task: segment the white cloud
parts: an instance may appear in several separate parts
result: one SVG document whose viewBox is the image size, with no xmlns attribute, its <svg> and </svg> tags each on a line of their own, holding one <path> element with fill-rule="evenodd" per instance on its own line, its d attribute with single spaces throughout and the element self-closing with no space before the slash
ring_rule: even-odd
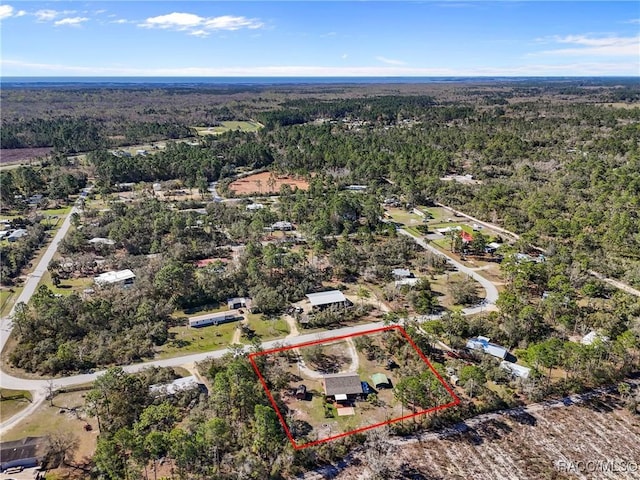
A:
<svg viewBox="0 0 640 480">
<path fill-rule="evenodd" d="M 55 20 L 57 18 L 77 13 L 75 10 L 70 10 L 58 11 L 51 9 L 41 9 L 33 13 L 39 22 L 47 22 Z"/>
<path fill-rule="evenodd" d="M 181 30 L 201 25 L 205 19 L 204 18 L 194 14 L 173 12 L 175 13 L 154 17 L 147 18 L 144 23 L 139 25 L 146 28 L 172 28 Z"/>
<path fill-rule="evenodd" d="M 190 35 L 202 38 L 209 36 L 210 33 L 204 30 L 194 30 L 188 33 Z"/>
<path fill-rule="evenodd" d="M 44 22 L 47 21 L 51 21 L 55 19 L 56 17 L 60 15 L 60 13 L 54 10 L 48 9 L 42 9 L 44 10 L 39 10 L 35 12 L 35 15 L 38 21 Z"/>
<path fill-rule="evenodd" d="M 54 22 L 55 27 L 56 26 L 65 26 L 63 25 L 71 26 L 75 26 L 80 25 L 80 24 L 89 20 L 89 18 L 85 17 L 69 17 Z"/>
<path fill-rule="evenodd" d="M 396 65 L 398 66 L 405 65 L 405 62 L 399 60 L 391 59 L 382 56 L 378 56 L 374 58 L 383 63 L 390 65 Z"/>
<path fill-rule="evenodd" d="M 137 26 L 145 28 L 151 28 L 166 29 L 178 31 L 186 31 L 191 35 L 203 37 L 208 35 L 210 32 L 222 30 L 231 31 L 237 30 L 245 28 L 250 29 L 257 29 L 263 27 L 263 23 L 257 20 L 241 16 L 236 16 L 226 15 L 215 17 L 202 17 L 196 14 L 186 13 L 174 12 L 169 14 L 148 18 Z"/>
<path fill-rule="evenodd" d="M 15 17 L 21 17 L 27 15 L 27 12 L 25 10 L 22 10 L 18 11 L 15 15 Z"/>
<path fill-rule="evenodd" d="M 263 24 L 254 19 L 250 19 L 240 16 L 232 16 L 226 15 L 224 16 L 214 17 L 206 20 L 204 24 L 206 29 L 217 30 L 237 30 L 242 28 L 255 29 L 261 28 Z"/>
<path fill-rule="evenodd" d="M 14 8 L 12 6 L 8 5 L 0 5 L 0 20 L 13 16 L 13 12 Z"/>
<path fill-rule="evenodd" d="M 640 18 L 634 18 L 636 19 L 631 19 L 622 23 L 633 24 L 640 24 Z"/>
<path fill-rule="evenodd" d="M 123 24 L 132 23 L 129 20 L 123 19 L 119 19 L 111 21 L 109 23 L 119 24 Z"/>
<path fill-rule="evenodd" d="M 572 45 L 574 48 L 559 48 L 542 51 L 535 53 L 539 55 L 549 55 L 572 56 L 582 55 L 589 56 L 627 56 L 640 57 L 640 35 L 632 37 L 617 37 L 613 36 L 603 37 L 598 37 L 586 35 L 568 35 L 566 36 L 556 36 L 540 39 L 541 41 L 552 42 L 561 45 Z"/>
</svg>

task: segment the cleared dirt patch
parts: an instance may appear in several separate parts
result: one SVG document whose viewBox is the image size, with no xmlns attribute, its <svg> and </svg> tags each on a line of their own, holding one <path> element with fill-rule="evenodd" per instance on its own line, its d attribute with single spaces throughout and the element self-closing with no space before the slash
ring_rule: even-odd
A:
<svg viewBox="0 0 640 480">
<path fill-rule="evenodd" d="M 485 421 L 470 425 L 466 431 L 450 434 L 427 434 L 419 442 L 392 439 L 385 446 L 384 455 L 373 458 L 362 455 L 365 464 L 347 468 L 334 478 L 341 480 L 356 478 L 367 479 L 384 464 L 400 474 L 391 478 L 524 480 L 551 479 L 617 479 L 640 479 L 640 424 L 637 417 L 624 408 L 615 397 L 604 397 L 586 403 L 551 409 L 540 409 L 534 412 L 508 415 L 490 415 Z"/>
<path fill-rule="evenodd" d="M 7 164 L 25 162 L 50 154 L 52 150 L 50 147 L 43 147 L 41 148 L 31 148 L 9 149 L 0 149 L 0 164 Z"/>
<path fill-rule="evenodd" d="M 282 176 L 276 175 L 271 172 L 262 172 L 244 177 L 233 182 L 229 186 L 230 190 L 237 194 L 269 194 L 278 193 L 283 185 L 288 184 L 292 190 L 298 189 L 306 191 L 309 187 L 309 182 L 303 178 L 286 175 Z"/>
</svg>

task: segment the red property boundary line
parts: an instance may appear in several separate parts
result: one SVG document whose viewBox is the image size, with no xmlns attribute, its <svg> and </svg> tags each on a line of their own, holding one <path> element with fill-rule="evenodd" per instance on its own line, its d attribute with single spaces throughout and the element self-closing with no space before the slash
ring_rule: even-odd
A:
<svg viewBox="0 0 640 480">
<path fill-rule="evenodd" d="M 345 335 L 312 341 L 302 343 L 259 352 L 251 353 L 248 357 L 284 429 L 286 434 L 293 446 L 297 450 L 302 449 L 357 433 L 418 416 L 434 412 L 459 405 L 460 400 L 453 390 L 435 369 L 424 354 L 401 326 L 397 325 L 393 325 L 376 329 Z M 256 356 L 262 356 L 319 344 L 332 342 L 349 338 L 377 333 L 392 330 L 397 330 L 410 344 L 445 388 L 452 398 L 451 402 L 424 410 L 393 419 L 362 427 L 348 432 L 344 432 L 336 435 L 303 444 L 298 444 L 293 437 L 286 422 L 271 393 L 262 374 L 254 359 Z"/>
</svg>

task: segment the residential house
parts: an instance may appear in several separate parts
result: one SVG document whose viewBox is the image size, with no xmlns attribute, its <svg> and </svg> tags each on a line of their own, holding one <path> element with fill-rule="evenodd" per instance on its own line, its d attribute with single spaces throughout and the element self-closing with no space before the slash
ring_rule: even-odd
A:
<svg viewBox="0 0 640 480">
<path fill-rule="evenodd" d="M 391 273 L 397 281 L 398 280 L 413 277 L 413 275 L 409 269 L 401 268 L 394 268 Z"/>
<path fill-rule="evenodd" d="M 281 231 L 289 231 L 294 230 L 294 227 L 292 223 L 287 221 L 280 221 L 276 222 L 271 225 L 271 229 L 274 231 L 278 230 Z"/>
<path fill-rule="evenodd" d="M 404 286 L 408 286 L 413 287 L 417 285 L 420 280 L 419 278 L 412 277 L 410 278 L 405 278 L 398 280 L 395 281 L 395 287 L 398 288 Z"/>
<path fill-rule="evenodd" d="M 135 275 L 129 268 L 124 270 L 116 271 L 112 271 L 106 272 L 94 277 L 94 281 L 97 285 L 101 286 L 117 284 L 120 284 L 124 287 L 128 287 L 132 285 L 135 279 Z"/>
<path fill-rule="evenodd" d="M 197 377 L 193 376 L 182 377 L 165 384 L 154 384 L 149 387 L 149 393 L 153 396 L 174 396 L 183 392 L 199 390 L 207 394 L 207 390 L 205 385 L 198 381 Z"/>
<path fill-rule="evenodd" d="M 238 315 L 235 311 L 226 311 L 222 312 L 203 315 L 189 318 L 189 326 L 193 328 L 199 328 L 213 325 L 216 326 L 222 324 L 227 323 L 241 319 L 242 317 Z"/>
<path fill-rule="evenodd" d="M 48 443 L 46 437 L 26 437 L 19 440 L 12 441 L 0 442 L 0 472 L 4 472 L 8 475 L 10 475 L 7 470 L 37 467 L 43 460 L 47 444 Z"/>
<path fill-rule="evenodd" d="M 473 350 L 481 350 L 485 353 L 489 354 L 497 358 L 503 359 L 508 355 L 508 350 L 501 346 L 489 342 L 489 338 L 481 336 L 475 337 L 477 338 L 472 338 L 467 342 L 466 347 Z"/>
<path fill-rule="evenodd" d="M 596 340 L 602 343 L 609 341 L 609 337 L 600 334 L 594 330 L 592 330 L 581 339 L 581 344 L 586 345 L 593 345 Z"/>
<path fill-rule="evenodd" d="M 88 239 L 88 243 L 96 245 L 97 244 L 105 245 L 109 245 L 110 246 L 115 245 L 115 241 L 111 239 L 99 237 L 95 237 L 89 240 Z"/>
<path fill-rule="evenodd" d="M 532 369 L 507 361 L 503 361 L 499 364 L 501 368 L 511 373 L 513 377 L 518 377 L 524 379 L 528 379 Z"/>
<path fill-rule="evenodd" d="M 341 402 L 352 400 L 363 394 L 363 388 L 361 380 L 357 374 L 349 373 L 345 374 L 335 374 L 325 375 L 322 380 L 325 397 L 333 397 L 336 401 Z"/>
</svg>

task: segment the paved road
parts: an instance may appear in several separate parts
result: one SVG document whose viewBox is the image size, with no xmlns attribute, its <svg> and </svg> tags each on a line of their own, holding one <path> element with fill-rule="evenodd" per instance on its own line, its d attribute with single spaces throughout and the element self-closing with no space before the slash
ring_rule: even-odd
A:
<svg viewBox="0 0 640 480">
<path fill-rule="evenodd" d="M 52 386 L 57 389 L 92 382 L 105 371 L 101 370 L 93 373 L 76 375 L 53 379 L 53 385 L 49 379 L 31 379 L 19 378 L 0 371 L 0 384 L 3 388 L 32 391 L 34 401 L 29 407 L 0 425 L 0 435 L 34 411 L 45 398 L 48 390 Z M 498 291 L 492 283 L 471 269 L 450 258 L 421 239 L 400 228 L 399 233 L 410 237 L 424 248 L 444 257 L 461 272 L 469 275 L 481 284 L 486 293 L 484 305 L 464 309 L 462 314 L 469 315 L 493 308 L 498 297 Z M 262 344 L 264 350 L 278 346 L 299 344 L 312 341 L 373 330 L 384 326 L 383 321 L 342 328 L 266 342 Z M 79 210 L 76 205 L 67 217 L 33 273 L 26 283 L 24 289 L 17 302 L 27 302 L 35 290 L 60 242 L 70 227 L 71 214 Z M 220 358 L 230 350 L 219 350 L 123 366 L 124 370 L 131 373 L 153 366 L 162 367 L 173 367 L 193 362 L 200 362 L 208 358 Z M 12 326 L 9 318 L 2 319 L 2 349 L 10 335 Z M 418 321 L 426 321 L 440 317 L 440 315 L 418 317 Z M 89 192 L 83 192 L 83 198 Z"/>
<path fill-rule="evenodd" d="M 13 328 L 12 318 L 17 304 L 22 303 L 27 303 L 37 288 L 42 276 L 46 273 L 49 264 L 56 252 L 60 243 L 70 228 L 72 214 L 80 211 L 81 200 L 78 201 L 67 216 L 34 270 L 29 274 L 22 291 L 15 302 L 8 316 L 0 319 L 0 353 L 4 348 Z M 82 190 L 81 199 L 84 199 L 91 189 L 89 188 Z M 4 386 L 4 374 L 0 371 L 0 385 Z"/>
<path fill-rule="evenodd" d="M 440 251 L 420 238 L 413 235 L 409 232 L 403 229 L 398 229 L 397 233 L 407 236 L 411 238 L 422 247 L 438 255 L 446 258 L 448 262 L 454 266 L 457 270 L 470 276 L 482 286 L 486 292 L 484 305 L 464 309 L 463 314 L 468 315 L 482 312 L 480 311 L 495 309 L 495 304 L 498 298 L 498 291 L 495 285 L 490 281 L 478 273 L 473 269 L 465 266 Z"/>
</svg>

